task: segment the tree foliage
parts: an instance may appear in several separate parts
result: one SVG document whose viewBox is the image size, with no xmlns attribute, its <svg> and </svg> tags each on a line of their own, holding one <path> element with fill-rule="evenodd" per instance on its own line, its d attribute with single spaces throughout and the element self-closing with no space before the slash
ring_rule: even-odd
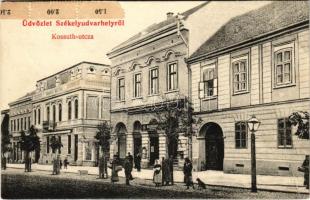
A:
<svg viewBox="0 0 310 200">
<path fill-rule="evenodd" d="M 295 134 L 296 135 L 300 138 L 303 139 L 309 139 L 309 113 L 306 111 L 301 111 L 297 112 L 293 112 L 289 117 L 289 120 L 292 125 L 297 126 L 297 130 Z"/>
<path fill-rule="evenodd" d="M 37 150 L 40 150 L 40 139 L 37 135 L 37 129 L 32 125 L 29 129 L 27 134 L 23 131 L 19 132 L 21 133 L 20 143 L 22 151 L 23 150 L 27 153 Z"/>
<path fill-rule="evenodd" d="M 61 139 L 60 141 L 55 135 L 53 135 L 50 140 L 50 147 L 52 148 L 52 152 L 55 153 L 57 149 L 58 150 L 62 148 L 60 147 L 63 147 L 63 144 L 61 143 Z"/>
<path fill-rule="evenodd" d="M 153 112 L 155 117 L 158 122 L 158 127 L 156 129 L 163 130 L 167 138 L 167 144 L 169 147 L 172 142 L 177 142 L 179 137 L 179 133 L 184 133 L 184 136 L 189 137 L 192 135 L 192 125 L 201 123 L 201 118 L 197 118 L 193 117 L 193 109 L 190 102 L 187 98 L 178 99 L 168 100 L 161 104 L 161 106 L 155 107 L 153 108 Z M 171 155 L 175 152 L 167 152 Z"/>
<path fill-rule="evenodd" d="M 98 142 L 98 145 L 102 147 L 102 151 L 104 152 L 108 152 L 109 150 L 111 135 L 111 125 L 106 121 L 104 121 L 98 125 L 97 128 L 98 130 L 95 136 L 95 138 Z"/>
<path fill-rule="evenodd" d="M 3 118 L 3 120 L 1 126 L 1 151 L 3 156 L 4 154 L 5 153 L 11 151 L 11 148 L 9 147 L 10 141 L 9 124 L 9 115 L 7 114 L 5 114 Z"/>
</svg>

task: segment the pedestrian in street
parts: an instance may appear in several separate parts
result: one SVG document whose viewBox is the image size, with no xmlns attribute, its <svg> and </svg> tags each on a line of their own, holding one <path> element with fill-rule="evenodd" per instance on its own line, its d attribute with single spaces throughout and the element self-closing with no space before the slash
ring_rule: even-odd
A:
<svg viewBox="0 0 310 200">
<path fill-rule="evenodd" d="M 192 167 L 193 169 L 191 161 L 190 162 L 189 158 L 185 158 L 185 161 L 183 169 L 184 177 L 186 184 L 188 190 L 190 185 L 191 186 L 193 187 L 194 190 L 194 184 L 192 178 Z"/>
<path fill-rule="evenodd" d="M 67 169 L 67 167 L 69 163 L 67 158 L 65 158 L 64 161 L 64 169 Z"/>
<path fill-rule="evenodd" d="M 62 169 L 62 165 L 63 165 L 61 158 L 60 160 L 60 169 Z"/>
<path fill-rule="evenodd" d="M 306 154 L 305 159 L 301 167 L 298 168 L 299 171 L 304 172 L 304 186 L 306 186 L 306 189 L 309 189 L 309 155 L 307 155 Z"/>
<path fill-rule="evenodd" d="M 169 159 L 168 158 L 166 159 L 162 158 L 162 180 L 163 178 L 162 183 L 162 185 L 166 185 L 165 186 L 169 185 L 169 183 L 171 180 L 171 175 L 169 163 Z"/>
<path fill-rule="evenodd" d="M 141 155 L 139 152 L 136 156 L 135 161 L 135 167 L 139 173 L 141 170 Z"/>
<path fill-rule="evenodd" d="M 130 185 L 130 180 L 132 180 L 131 174 L 132 168 L 131 159 L 128 155 L 125 159 L 124 164 L 124 168 L 126 180 L 126 185 Z"/>
<path fill-rule="evenodd" d="M 128 159 L 128 160 L 130 164 L 130 180 L 133 180 L 132 172 L 133 168 L 133 159 L 134 161 L 132 154 L 131 156 L 130 152 L 128 152 L 128 157 L 127 155 Z"/>
<path fill-rule="evenodd" d="M 111 181 L 112 183 L 120 181 L 119 180 L 118 173 L 122 168 L 120 164 L 120 162 L 118 154 L 117 154 L 113 156 L 113 159 L 111 163 L 111 172 L 112 170 L 111 177 Z"/>
<path fill-rule="evenodd" d="M 162 179 L 161 166 L 159 162 L 159 160 L 155 160 L 155 164 L 153 168 L 154 171 L 153 176 L 153 182 L 154 182 L 156 187 L 158 187 L 161 183 L 162 185 Z"/>
</svg>

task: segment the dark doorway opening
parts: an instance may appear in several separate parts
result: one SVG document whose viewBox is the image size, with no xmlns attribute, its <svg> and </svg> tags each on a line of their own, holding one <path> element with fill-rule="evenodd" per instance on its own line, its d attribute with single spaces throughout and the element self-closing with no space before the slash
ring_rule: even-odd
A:
<svg viewBox="0 0 310 200">
<path fill-rule="evenodd" d="M 159 159 L 159 138 L 157 132 L 149 132 L 150 138 L 150 163 L 148 164 L 153 165 L 154 165 L 156 159 Z"/>
<path fill-rule="evenodd" d="M 200 132 L 205 136 L 205 168 L 208 170 L 223 170 L 224 150 L 224 142 L 223 133 L 221 128 L 218 124 L 211 122 L 206 124 L 205 124 L 202 128 Z"/>
<path fill-rule="evenodd" d="M 78 159 L 78 135 L 74 135 L 74 161 L 77 161 Z"/>
</svg>

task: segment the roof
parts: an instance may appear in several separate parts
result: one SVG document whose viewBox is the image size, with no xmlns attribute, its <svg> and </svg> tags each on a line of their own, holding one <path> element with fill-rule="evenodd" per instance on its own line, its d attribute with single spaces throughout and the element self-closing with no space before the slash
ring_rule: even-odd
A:
<svg viewBox="0 0 310 200">
<path fill-rule="evenodd" d="M 32 99 L 30 98 L 35 94 L 35 90 L 27 93 L 23 96 L 9 103 L 9 106 L 12 106 L 22 102 L 24 102 Z"/>
<path fill-rule="evenodd" d="M 191 60 L 198 56 L 205 55 L 209 53 L 229 47 L 237 44 L 257 37 L 274 31 L 283 29 L 292 25 L 309 20 L 309 5 L 308 1 L 277 1 L 272 3 L 255 10 L 251 11 L 247 13 L 233 18 L 228 22 L 224 25 L 192 54 L 189 60 Z"/>
<path fill-rule="evenodd" d="M 108 54 L 116 50 L 126 46 L 133 42 L 134 40 L 138 40 L 142 39 L 147 35 L 157 30 L 166 26 L 174 23 L 177 21 L 177 17 L 175 16 L 172 17 L 158 23 L 155 23 L 147 27 L 147 28 L 133 36 L 128 39 L 115 47 L 111 50 Z M 190 15 L 194 13 L 198 10 L 204 6 L 209 2 L 207 1 L 182 13 L 179 15 L 182 15 L 184 18 L 185 19 L 189 17 Z"/>
<path fill-rule="evenodd" d="M 65 69 L 51 75 L 41 79 L 36 82 L 38 82 L 54 76 L 55 75 L 70 69 L 82 64 L 85 63 L 85 64 L 98 65 L 109 67 L 110 65 L 98 63 L 85 61 L 81 61 L 83 62 L 80 62 L 74 65 L 67 68 L 65 68 Z"/>
</svg>

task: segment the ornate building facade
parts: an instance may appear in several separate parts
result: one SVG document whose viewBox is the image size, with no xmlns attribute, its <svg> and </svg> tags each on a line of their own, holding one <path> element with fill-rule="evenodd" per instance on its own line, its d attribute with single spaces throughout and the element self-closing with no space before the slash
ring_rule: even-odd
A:
<svg viewBox="0 0 310 200">
<path fill-rule="evenodd" d="M 191 70 L 191 96 L 196 115 L 202 118 L 203 122 L 196 130 L 196 136 L 193 141 L 193 160 L 196 170 L 204 170 L 208 169 L 223 170 L 229 173 L 250 173 L 251 161 L 250 135 L 246 122 L 253 113 L 260 120 L 261 124 L 256 134 L 256 146 L 257 172 L 261 174 L 282 175 L 302 175 L 297 169 L 302 163 L 306 155 L 310 154 L 309 140 L 303 140 L 294 135 L 294 129 L 288 121 L 288 116 L 297 111 L 308 111 L 310 106 L 309 47 L 309 4 L 305 1 L 288 1 L 286 2 L 274 2 L 263 7 L 233 18 L 212 35 L 188 60 Z"/>
<path fill-rule="evenodd" d="M 9 104 L 10 109 L 9 110 L 10 122 L 9 127 L 11 136 L 11 145 L 12 149 L 11 160 L 12 162 L 19 163 L 23 162 L 24 158 L 24 154 L 20 147 L 20 142 L 19 144 L 20 136 L 20 132 L 23 131 L 27 132 L 32 124 L 32 96 L 35 92 L 32 92 L 28 93 L 24 96 L 10 103 Z M 39 156 L 39 152 L 35 155 Z"/>
<path fill-rule="evenodd" d="M 41 150 L 40 163 L 46 164 L 51 162 L 53 153 L 50 147 L 50 141 L 52 136 L 56 136 L 63 143 L 63 148 L 58 152 L 63 160 L 66 156 L 70 164 L 83 165 L 94 165 L 97 159 L 98 153 L 94 138 L 97 131 L 97 125 L 104 120 L 109 120 L 110 100 L 110 69 L 108 65 L 88 62 L 81 62 L 62 71 L 45 78 L 37 81 L 35 94 L 33 96 L 33 107 L 32 112 L 33 124 L 40 130 L 41 146 Z"/>
</svg>

